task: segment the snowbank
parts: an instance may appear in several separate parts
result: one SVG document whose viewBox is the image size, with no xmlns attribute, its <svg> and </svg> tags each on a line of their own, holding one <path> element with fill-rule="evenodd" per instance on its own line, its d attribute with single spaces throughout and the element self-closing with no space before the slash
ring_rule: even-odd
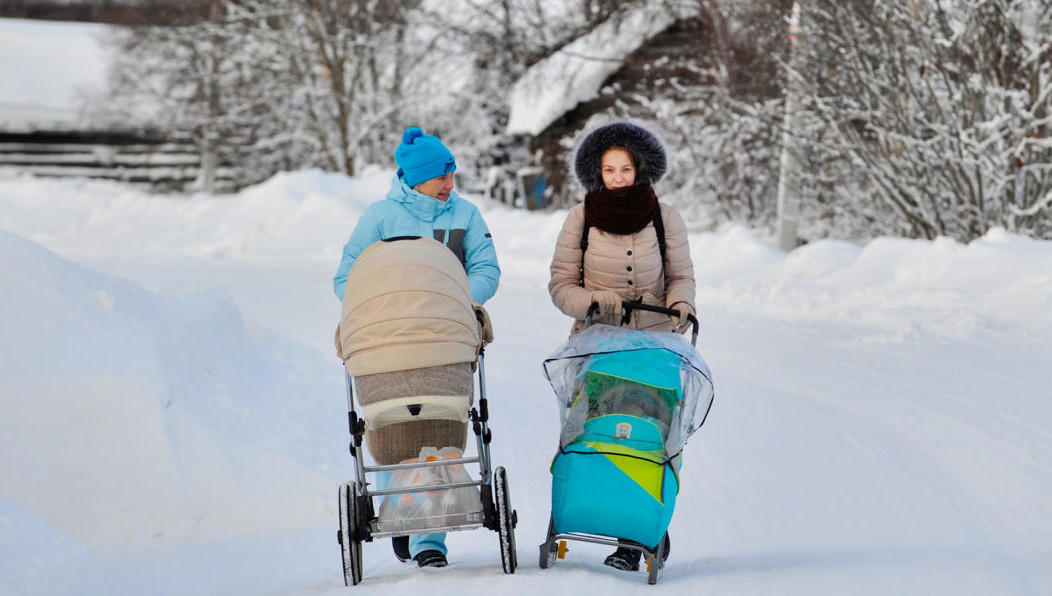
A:
<svg viewBox="0 0 1052 596">
<path fill-rule="evenodd" d="M 101 572 L 88 548 L 69 539 L 39 519 L 25 512 L 0 495 L 0 592 L 14 594 L 48 594 L 63 595 L 101 593 L 104 585 Z"/>
<path fill-rule="evenodd" d="M 966 245 L 945 237 L 932 241 L 880 238 L 863 247 L 840 241 L 826 240 L 803 246 L 787 254 L 756 238 L 745 228 L 730 226 L 723 233 L 697 235 L 690 240 L 699 284 L 698 307 L 761 315 L 789 323 L 830 323 L 854 328 L 865 341 L 896 342 L 929 335 L 950 339 L 981 339 L 1009 331 L 1038 341 L 1047 340 L 1052 329 L 1052 243 L 1009 234 L 1001 227 Z"/>
<path fill-rule="evenodd" d="M 98 181 L 73 182 L 0 173 L 0 184 L 5 185 L 4 209 L 0 213 L 0 226 L 61 252 L 70 247 L 80 255 L 120 253 L 119 246 L 129 246 L 157 255 L 164 254 L 185 257 L 233 259 L 238 258 L 336 258 L 350 231 L 348 222 L 353 222 L 369 202 L 384 197 L 392 174 L 385 170 L 373 170 L 359 179 L 316 171 L 283 173 L 234 195 L 153 195 L 117 183 Z M 40 208 L 45 205 L 62 211 L 61 217 Z"/>
<path fill-rule="evenodd" d="M 297 377 L 291 348 L 246 325 L 229 300 L 214 296 L 161 297 L 125 281 L 83 269 L 22 238 L 0 230 L 0 267 L 10 281 L 0 288 L 0 311 L 5 312 L 4 333 L 0 342 L 0 385 L 5 415 L 0 420 L 0 493 L 19 508 L 41 519 L 75 541 L 102 552 L 141 547 L 144 543 L 235 534 L 317 519 L 332 488 L 324 474 L 337 447 L 336 433 L 319 432 L 315 425 L 340 414 L 308 401 L 314 386 Z"/>
</svg>

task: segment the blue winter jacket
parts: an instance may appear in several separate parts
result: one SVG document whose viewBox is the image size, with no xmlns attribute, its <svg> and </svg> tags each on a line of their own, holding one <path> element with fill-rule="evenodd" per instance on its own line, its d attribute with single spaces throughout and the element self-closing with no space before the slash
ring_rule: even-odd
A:
<svg viewBox="0 0 1052 596">
<path fill-rule="evenodd" d="M 491 235 L 478 209 L 452 191 L 447 200 L 443 202 L 412 189 L 397 174 L 385 199 L 371 204 L 361 216 L 343 250 L 343 256 L 333 280 L 335 293 L 339 299 L 343 300 L 348 274 L 354 262 L 363 250 L 377 241 L 398 236 L 415 236 L 432 237 L 450 248 L 463 264 L 467 274 L 473 302 L 482 304 L 496 293 L 500 272 Z"/>
</svg>

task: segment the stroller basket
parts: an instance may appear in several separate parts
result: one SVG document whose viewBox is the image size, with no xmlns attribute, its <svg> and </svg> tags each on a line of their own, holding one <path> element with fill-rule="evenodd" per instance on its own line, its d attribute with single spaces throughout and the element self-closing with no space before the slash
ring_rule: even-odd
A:
<svg viewBox="0 0 1052 596">
<path fill-rule="evenodd" d="M 366 467 L 390 475 L 387 488 L 369 491 L 373 496 L 383 496 L 378 516 L 373 525 L 377 536 L 387 532 L 403 534 L 426 530 L 430 531 L 472 528 L 480 526 L 483 520 L 483 509 L 478 488 L 484 483 L 472 479 L 464 468 L 464 464 L 482 463 L 479 457 L 463 458 L 458 450 L 451 448 L 440 450 L 425 447 L 420 457 L 394 465 Z"/>
</svg>

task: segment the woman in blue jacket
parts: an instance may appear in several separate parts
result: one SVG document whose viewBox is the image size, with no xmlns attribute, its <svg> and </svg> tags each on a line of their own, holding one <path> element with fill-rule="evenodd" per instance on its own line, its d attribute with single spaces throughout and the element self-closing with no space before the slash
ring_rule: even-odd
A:
<svg viewBox="0 0 1052 596">
<path fill-rule="evenodd" d="M 348 273 L 360 252 L 377 241 L 400 236 L 417 236 L 432 237 L 450 248 L 464 266 L 468 277 L 473 302 L 482 304 L 496 293 L 500 272 L 491 235 L 478 209 L 471 203 L 459 197 L 453 189 L 453 174 L 457 166 L 453 155 L 436 136 L 427 135 L 418 127 L 410 127 L 403 133 L 402 142 L 395 151 L 395 160 L 399 168 L 385 199 L 371 204 L 360 218 L 343 250 L 343 256 L 334 278 L 334 288 L 337 298 L 343 299 Z"/>
<path fill-rule="evenodd" d="M 478 209 L 455 193 L 453 177 L 456 165 L 453 155 L 436 136 L 427 135 L 418 127 L 410 127 L 403 132 L 401 144 L 395 149 L 395 161 L 399 168 L 385 199 L 372 203 L 359 219 L 343 250 L 342 258 L 333 280 L 335 294 L 341 301 L 344 297 L 348 274 L 359 255 L 375 242 L 402 236 L 431 237 L 447 246 L 464 266 L 468 278 L 472 301 L 480 305 L 493 296 L 497 289 L 500 272 L 491 235 Z M 447 564 L 444 533 L 394 537 L 393 545 L 396 556 L 403 562 L 411 558 L 421 567 L 441 567 Z M 467 386 L 471 387 L 471 374 L 467 372 Z M 411 441 L 414 445 L 420 438 L 414 435 Z M 403 434 L 412 432 L 407 429 L 396 431 Z M 409 440 L 399 434 L 399 442 Z M 378 461 L 378 463 L 399 463 L 395 461 Z"/>
</svg>

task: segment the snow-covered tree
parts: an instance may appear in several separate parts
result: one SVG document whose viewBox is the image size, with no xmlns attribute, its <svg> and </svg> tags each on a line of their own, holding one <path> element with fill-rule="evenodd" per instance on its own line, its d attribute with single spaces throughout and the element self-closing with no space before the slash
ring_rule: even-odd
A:
<svg viewBox="0 0 1052 596">
<path fill-rule="evenodd" d="M 1052 148 L 1049 105 L 1052 100 L 1052 7 L 1042 0 L 911 0 L 907 2 L 876 0 L 816 0 L 800 3 L 809 13 L 808 54 L 800 76 L 807 91 L 806 104 L 815 127 L 800 132 L 812 143 L 811 163 L 812 185 L 824 192 L 827 208 L 874 234 L 893 234 L 929 238 L 944 235 L 970 241 L 995 225 L 1033 236 L 1052 237 Z"/>
<path fill-rule="evenodd" d="M 441 38 L 440 48 L 447 64 L 436 65 L 437 70 L 450 76 L 441 78 L 441 94 L 430 94 L 426 103 L 418 104 L 412 112 L 422 124 L 435 126 L 458 157 L 461 175 L 469 181 L 482 182 L 489 167 L 509 164 L 515 167 L 526 165 L 530 159 L 524 142 L 506 133 L 509 113 L 508 97 L 510 89 L 527 68 L 608 16 L 603 6 L 624 6 L 633 2 L 601 0 L 583 0 L 579 2 L 559 2 L 539 0 L 498 0 L 491 2 L 477 2 L 473 0 L 431 0 L 423 3 L 415 24 L 417 36 Z"/>
<path fill-rule="evenodd" d="M 398 134 L 399 111 L 404 105 L 402 89 L 427 62 L 417 60 L 428 47 L 406 43 L 406 16 L 418 2 L 379 0 L 213 0 L 209 18 L 187 27 L 149 27 L 133 29 L 121 39 L 116 57 L 113 100 L 132 105 L 145 97 L 160 109 L 152 123 L 174 131 L 188 131 L 199 141 L 204 156 L 216 155 L 239 170 L 246 181 L 258 180 L 284 168 L 320 167 L 353 175 L 361 164 L 388 160 Z"/>
<path fill-rule="evenodd" d="M 401 130 L 413 123 L 441 136 L 456 153 L 463 178 L 479 180 L 490 165 L 528 165 L 525 141 L 508 134 L 511 89 L 554 56 L 571 51 L 580 59 L 603 55 L 582 44 L 601 29 L 631 36 L 632 19 L 642 11 L 668 18 L 644 39 L 662 39 L 618 54 L 617 65 L 606 65 L 598 97 L 563 94 L 588 107 L 583 117 L 559 128 L 543 145 L 549 165 L 571 150 L 576 130 L 600 120 L 626 116 L 653 127 L 665 140 L 672 164 L 662 197 L 679 205 L 696 228 L 730 220 L 773 227 L 787 75 L 801 83 L 799 125 L 792 132 L 802 165 L 801 236 L 861 238 L 881 234 L 972 239 L 996 224 L 1032 236 L 1052 237 L 1052 114 L 1052 6 L 1043 0 L 805 0 L 807 49 L 794 72 L 787 65 L 789 0 L 576 0 L 494 0 L 209 0 L 207 19 L 179 28 L 137 28 L 123 37 L 117 58 L 115 103 L 156 106 L 148 123 L 194 136 L 205 158 L 236 166 L 243 182 L 261 179 L 280 169 L 314 167 L 354 174 L 366 163 L 389 164 Z M 543 80 L 536 85 L 574 84 L 570 81 Z"/>
<path fill-rule="evenodd" d="M 109 106 L 104 110 L 112 119 L 134 113 L 145 126 L 188 135 L 198 142 L 202 155 L 202 187 L 209 189 L 218 161 L 237 162 L 243 157 L 239 151 L 251 134 L 244 126 L 252 121 L 252 97 L 243 93 L 247 86 L 246 77 L 255 77 L 254 69 L 246 68 L 246 55 L 242 41 L 243 32 L 228 21 L 224 3 L 214 0 L 209 6 L 206 18 L 195 24 L 175 27 L 146 26 L 129 29 L 116 37 Z"/>
<path fill-rule="evenodd" d="M 746 222 L 757 226 L 771 226 L 774 220 L 780 123 L 782 118 L 782 79 L 778 64 L 787 47 L 783 20 L 788 11 L 788 2 L 777 0 L 744 3 L 709 0 L 694 1 L 696 17 L 679 25 L 695 32 L 683 46 L 666 58 L 673 64 L 664 70 L 677 73 L 628 96 L 616 105 L 627 115 L 650 120 L 665 133 L 673 161 L 667 185 L 673 189 L 668 199 L 679 205 L 694 226 L 710 227 L 724 221 Z"/>
<path fill-rule="evenodd" d="M 328 169 L 353 175 L 361 164 L 383 162 L 397 143 L 399 115 L 405 104 L 405 81 L 416 74 L 412 67 L 428 49 L 428 45 L 407 44 L 407 20 L 409 13 L 419 2 L 411 0 L 300 0 L 294 2 L 276 2 L 272 0 L 255 0 L 260 6 L 285 6 L 286 13 L 276 29 L 281 46 L 274 49 L 286 63 L 295 81 L 290 91 L 296 109 L 285 115 L 295 120 Z"/>
</svg>

